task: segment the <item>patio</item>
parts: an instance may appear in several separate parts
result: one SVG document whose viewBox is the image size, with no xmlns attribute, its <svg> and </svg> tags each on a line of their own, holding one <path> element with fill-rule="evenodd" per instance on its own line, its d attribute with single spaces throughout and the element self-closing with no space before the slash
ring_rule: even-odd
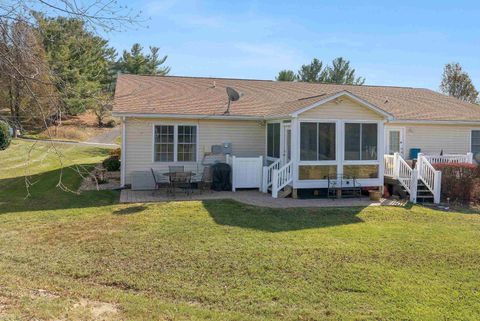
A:
<svg viewBox="0 0 480 321">
<path fill-rule="evenodd" d="M 256 190 L 239 190 L 235 192 L 225 191 L 218 192 L 214 191 L 208 191 L 201 193 L 195 190 L 191 196 L 187 196 L 182 192 L 177 192 L 175 197 L 171 196 L 167 196 L 166 189 L 162 189 L 153 191 L 136 191 L 129 189 L 121 190 L 120 203 L 127 203 L 166 202 L 173 201 L 191 201 L 221 199 L 232 199 L 245 204 L 271 208 L 291 208 L 324 207 L 349 207 L 358 206 L 362 207 L 371 206 L 404 206 L 407 201 L 388 199 L 382 199 L 378 202 L 372 201 L 367 197 L 357 198 L 335 199 L 314 199 L 272 198 L 270 194 L 260 192 Z"/>
</svg>

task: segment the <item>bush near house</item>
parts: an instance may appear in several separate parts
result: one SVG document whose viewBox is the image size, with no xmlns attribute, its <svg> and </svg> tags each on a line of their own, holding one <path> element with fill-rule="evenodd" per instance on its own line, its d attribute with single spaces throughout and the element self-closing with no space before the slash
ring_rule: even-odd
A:
<svg viewBox="0 0 480 321">
<path fill-rule="evenodd" d="M 477 186 L 480 182 L 480 167 L 476 165 L 467 163 L 442 163 L 438 164 L 434 164 L 435 169 L 442 171 L 442 198 L 455 202 L 466 203 L 474 201 L 480 201 L 480 190 Z"/>
<path fill-rule="evenodd" d="M 115 171 L 119 171 L 120 169 L 121 164 L 118 156 L 111 156 L 104 160 L 102 164 L 105 169 L 110 172 Z"/>
<path fill-rule="evenodd" d="M 0 122 L 0 150 L 5 150 L 9 146 L 11 141 L 11 137 L 9 131 L 9 127 L 5 122 L 1 121 Z"/>
</svg>

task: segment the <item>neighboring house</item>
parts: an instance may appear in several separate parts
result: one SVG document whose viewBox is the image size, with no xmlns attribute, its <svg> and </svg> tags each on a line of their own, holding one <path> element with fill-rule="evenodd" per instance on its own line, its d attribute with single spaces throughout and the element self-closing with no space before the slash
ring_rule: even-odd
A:
<svg viewBox="0 0 480 321">
<path fill-rule="evenodd" d="M 295 197 L 297 189 L 328 188 L 327 178 L 341 175 L 355 177 L 362 186 L 383 187 L 385 176 L 390 176 L 400 180 L 409 193 L 417 195 L 414 173 L 429 186 L 432 193 L 439 182 L 434 180 L 435 172 L 429 166 L 432 155 L 449 154 L 457 161 L 471 161 L 471 153 L 480 153 L 480 106 L 464 102 L 427 89 L 402 87 L 341 85 L 237 79 L 119 75 L 116 88 L 113 114 L 123 120 L 122 165 L 122 185 L 131 185 L 133 172 L 151 170 L 168 171 L 168 166 L 180 163 L 193 170 L 201 169 L 214 145 L 231 144 L 231 155 L 238 157 L 263 157 L 265 169 L 253 175 L 260 175 L 264 191 L 271 186 L 275 198 L 281 188 L 292 186 Z M 417 173 L 407 164 L 413 149 L 420 149 L 426 156 Z M 241 93 L 240 100 L 232 102 L 228 111 L 227 86 Z"/>
</svg>

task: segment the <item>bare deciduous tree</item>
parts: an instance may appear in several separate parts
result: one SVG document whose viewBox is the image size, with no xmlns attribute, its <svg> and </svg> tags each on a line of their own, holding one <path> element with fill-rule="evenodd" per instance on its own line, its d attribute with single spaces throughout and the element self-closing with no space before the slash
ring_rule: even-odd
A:
<svg viewBox="0 0 480 321">
<path fill-rule="evenodd" d="M 459 63 L 450 63 L 445 65 L 440 86 L 441 91 L 446 94 L 471 103 L 476 103 L 478 98 L 478 92 L 475 88 L 468 74 L 464 71 Z"/>
</svg>

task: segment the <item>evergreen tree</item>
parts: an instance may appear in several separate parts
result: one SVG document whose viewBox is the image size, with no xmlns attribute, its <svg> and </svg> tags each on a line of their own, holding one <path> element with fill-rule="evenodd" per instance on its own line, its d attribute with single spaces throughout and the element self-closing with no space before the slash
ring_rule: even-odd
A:
<svg viewBox="0 0 480 321">
<path fill-rule="evenodd" d="M 98 97 L 113 91 L 113 75 L 112 71 L 116 54 L 114 49 L 109 46 L 107 40 L 95 35 L 86 28 L 85 22 L 79 19 L 60 17 L 50 18 L 37 14 L 36 16 L 43 43 L 51 70 L 56 77 L 55 84 L 61 96 L 65 110 L 69 114 L 75 115 L 95 106 Z"/>
<path fill-rule="evenodd" d="M 365 81 L 365 78 L 355 76 L 355 69 L 350 68 L 350 62 L 342 57 L 338 57 L 332 61 L 332 66 L 328 66 L 326 69 L 326 76 L 324 82 L 328 83 L 341 84 L 346 84 L 363 85 Z"/>
<path fill-rule="evenodd" d="M 298 75 L 297 77 L 299 81 L 306 82 L 324 82 L 325 78 L 327 74 L 325 69 L 323 69 L 323 64 L 319 59 L 315 58 L 314 58 L 310 64 L 302 65 L 300 70 L 298 71 Z"/>
<path fill-rule="evenodd" d="M 161 67 L 165 62 L 168 56 L 159 57 L 159 52 L 160 48 L 149 46 L 150 54 L 143 54 L 143 47 L 136 42 L 132 47 L 130 51 L 124 50 L 122 57 L 117 61 L 117 70 L 123 73 L 149 75 L 166 75 L 170 72 L 170 67 L 164 66 Z"/>
<path fill-rule="evenodd" d="M 450 96 L 452 96 L 467 102 L 476 103 L 478 98 L 478 92 L 472 82 L 468 74 L 462 70 L 461 64 L 457 63 L 450 63 L 445 65 L 441 82 L 440 89 L 442 92 Z"/>
<path fill-rule="evenodd" d="M 281 70 L 276 78 L 277 81 L 294 81 L 296 80 L 296 76 L 294 72 L 291 70 Z"/>
</svg>

